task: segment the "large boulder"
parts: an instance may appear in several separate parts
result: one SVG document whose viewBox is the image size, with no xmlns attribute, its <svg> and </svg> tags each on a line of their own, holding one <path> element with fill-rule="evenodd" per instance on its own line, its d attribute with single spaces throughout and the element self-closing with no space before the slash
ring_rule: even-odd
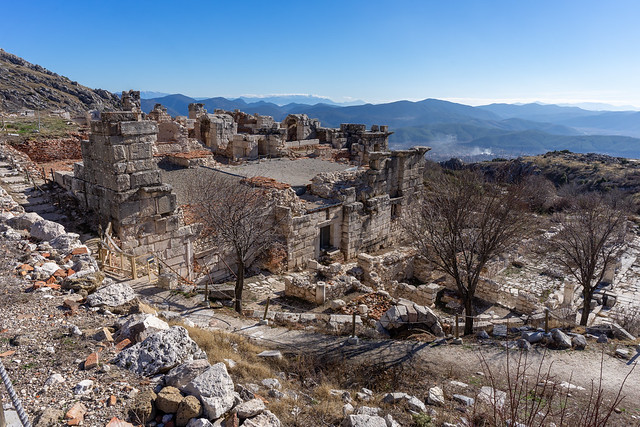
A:
<svg viewBox="0 0 640 427">
<path fill-rule="evenodd" d="M 41 216 L 33 212 L 28 212 L 8 219 L 7 222 L 8 225 L 17 230 L 30 230 L 33 225 L 37 222 L 43 220 Z"/>
<path fill-rule="evenodd" d="M 170 370 L 164 377 L 165 383 L 167 385 L 175 387 L 181 390 L 192 380 L 210 367 L 210 365 L 207 359 L 197 359 L 183 363 Z"/>
<path fill-rule="evenodd" d="M 203 359 L 207 356 L 189 336 L 185 328 L 178 326 L 174 326 L 169 329 L 155 333 L 143 341 L 128 348 L 119 353 L 113 361 L 116 365 L 142 375 L 149 376 L 167 372 L 179 364 L 196 359 Z"/>
<path fill-rule="evenodd" d="M 551 332 L 554 345 L 559 349 L 566 349 L 571 348 L 572 344 L 571 338 L 559 329 L 553 329 Z"/>
<path fill-rule="evenodd" d="M 234 385 L 232 380 L 228 373 L 224 363 L 218 363 L 209 367 L 209 368 L 189 382 L 184 389 L 185 393 L 198 397 L 203 405 L 203 414 L 209 419 L 216 419 L 220 417 L 232 408 L 234 404 Z"/>
<path fill-rule="evenodd" d="M 134 290 L 128 285 L 124 283 L 113 283 L 98 289 L 95 293 L 93 293 L 87 297 L 87 303 L 93 307 L 102 307 L 110 310 L 116 313 L 127 312 L 136 301 L 136 295 Z"/>
<path fill-rule="evenodd" d="M 42 219 L 42 220 L 34 222 L 30 229 L 30 233 L 33 238 L 40 240 L 52 240 L 61 235 L 65 233 L 65 229 L 62 225 L 52 221 Z"/>
<path fill-rule="evenodd" d="M 56 237 L 50 241 L 51 248 L 59 250 L 64 253 L 68 253 L 72 252 L 75 248 L 83 246 L 78 234 L 74 233 L 65 233 Z"/>
</svg>

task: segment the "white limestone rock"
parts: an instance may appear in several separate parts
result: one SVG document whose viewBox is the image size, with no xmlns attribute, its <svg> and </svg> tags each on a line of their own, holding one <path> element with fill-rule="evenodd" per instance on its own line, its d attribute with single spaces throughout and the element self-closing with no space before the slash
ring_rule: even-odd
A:
<svg viewBox="0 0 640 427">
<path fill-rule="evenodd" d="M 271 411 L 266 410 L 258 416 L 248 419 L 241 425 L 244 427 L 280 427 L 281 423 L 277 417 Z"/>
<path fill-rule="evenodd" d="M 427 402 L 431 405 L 441 406 L 445 404 L 445 400 L 443 390 L 439 387 L 436 386 L 429 389 L 428 395 Z M 426 411 L 422 411 L 420 412 L 424 412 Z"/>
<path fill-rule="evenodd" d="M 387 423 L 384 418 L 378 416 L 362 415 L 348 415 L 344 420 L 341 427 L 387 427 Z"/>
<path fill-rule="evenodd" d="M 263 400 L 256 398 L 247 401 L 239 404 L 233 409 L 237 414 L 239 418 L 251 418 L 256 416 L 262 413 L 266 408 Z"/>
<path fill-rule="evenodd" d="M 184 392 L 199 398 L 203 406 L 203 413 L 207 419 L 215 419 L 219 418 L 233 407 L 234 403 L 234 385 L 232 380 L 228 373 L 224 363 L 218 363 L 209 367 L 209 368 L 189 382 L 184 388 Z"/>
<path fill-rule="evenodd" d="M 123 324 L 119 332 L 119 338 L 122 339 L 128 338 L 132 340 L 132 342 L 141 342 L 153 334 L 160 331 L 170 329 L 168 323 L 151 314 L 144 313 L 142 314 L 134 314 L 127 317 L 128 320 Z"/>
<path fill-rule="evenodd" d="M 61 235 L 65 233 L 65 228 L 60 224 L 56 223 L 52 221 L 42 219 L 42 220 L 34 222 L 30 229 L 30 233 L 33 238 L 40 240 L 52 240 Z"/>
<path fill-rule="evenodd" d="M 178 326 L 174 326 L 169 329 L 155 333 L 143 341 L 132 346 L 120 352 L 113 361 L 116 365 L 145 376 L 150 376 L 166 372 L 182 363 L 198 359 L 205 359 L 206 355 L 190 337 L 185 328 Z"/>
<path fill-rule="evenodd" d="M 100 307 L 113 308 L 122 306 L 134 300 L 136 297 L 135 291 L 128 285 L 123 283 L 114 283 L 98 289 L 97 291 L 87 297 L 87 303 L 93 307 Z"/>
<path fill-rule="evenodd" d="M 571 342 L 571 338 L 565 334 L 559 329 L 554 329 L 551 331 L 554 344 L 560 349 L 566 349 L 571 348 L 572 343 Z"/>
</svg>

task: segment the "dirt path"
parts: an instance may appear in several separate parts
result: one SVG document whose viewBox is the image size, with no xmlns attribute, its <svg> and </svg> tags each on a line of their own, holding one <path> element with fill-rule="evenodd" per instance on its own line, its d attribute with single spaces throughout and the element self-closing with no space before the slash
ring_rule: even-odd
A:
<svg viewBox="0 0 640 427">
<path fill-rule="evenodd" d="M 376 361 L 383 370 L 403 363 L 431 366 L 438 372 L 445 372 L 451 379 L 467 382 L 477 381 L 477 372 L 483 371 L 480 355 L 482 353 L 493 375 L 499 378 L 504 376 L 507 360 L 507 353 L 502 346 L 479 345 L 475 343 L 462 345 L 435 345 L 419 341 L 382 339 L 362 340 L 356 345 L 348 345 L 346 337 L 333 336 L 305 330 L 292 330 L 282 327 L 259 325 L 256 319 L 243 319 L 228 315 L 226 309 L 206 309 L 198 305 L 200 297 L 187 298 L 141 283 L 135 285 L 136 290 L 153 303 L 181 313 L 183 319 L 188 319 L 203 328 L 218 329 L 241 334 L 254 339 L 260 344 L 280 350 L 284 353 L 305 353 L 319 355 L 328 360 L 344 360 L 355 363 Z M 587 397 L 593 381 L 597 388 L 600 377 L 602 349 L 600 344 L 590 343 L 586 351 L 559 351 L 551 350 L 545 353 L 543 349 L 536 347 L 527 354 L 530 374 L 534 374 L 541 362 L 545 372 L 548 368 L 554 381 L 559 382 L 565 381 L 587 389 L 581 392 Z M 637 352 L 629 362 L 610 356 L 613 348 L 605 347 L 602 366 L 602 388 L 609 395 L 614 397 L 632 367 L 640 358 Z M 624 388 L 625 401 L 621 406 L 628 410 L 640 411 L 640 366 L 629 375 Z M 515 364 L 518 352 L 510 351 L 510 364 Z"/>
</svg>

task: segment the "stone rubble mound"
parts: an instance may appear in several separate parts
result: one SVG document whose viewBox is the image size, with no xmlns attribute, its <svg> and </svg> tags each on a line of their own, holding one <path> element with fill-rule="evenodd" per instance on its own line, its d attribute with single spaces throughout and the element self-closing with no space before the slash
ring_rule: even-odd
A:
<svg viewBox="0 0 640 427">
<path fill-rule="evenodd" d="M 112 362 L 116 365 L 134 372 L 140 375 L 149 376 L 167 372 L 182 363 L 188 361 L 206 358 L 206 355 L 189 336 L 187 330 L 179 326 L 174 326 L 167 330 L 160 331 L 150 336 L 146 339 L 120 352 Z"/>
</svg>

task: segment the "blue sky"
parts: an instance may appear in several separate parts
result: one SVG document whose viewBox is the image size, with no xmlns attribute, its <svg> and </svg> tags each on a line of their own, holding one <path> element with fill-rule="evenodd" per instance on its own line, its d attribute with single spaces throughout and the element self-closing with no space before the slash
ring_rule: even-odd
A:
<svg viewBox="0 0 640 427">
<path fill-rule="evenodd" d="M 90 87 L 117 91 L 130 88 L 205 97 L 299 93 L 326 96 L 338 101 L 360 99 L 370 102 L 439 98 L 475 105 L 491 102 L 598 102 L 640 106 L 640 1 L 602 0 L 408 1 L 213 1 L 74 1 L 57 2 L 4 0 L 1 8 L 0 47 Z"/>
</svg>

